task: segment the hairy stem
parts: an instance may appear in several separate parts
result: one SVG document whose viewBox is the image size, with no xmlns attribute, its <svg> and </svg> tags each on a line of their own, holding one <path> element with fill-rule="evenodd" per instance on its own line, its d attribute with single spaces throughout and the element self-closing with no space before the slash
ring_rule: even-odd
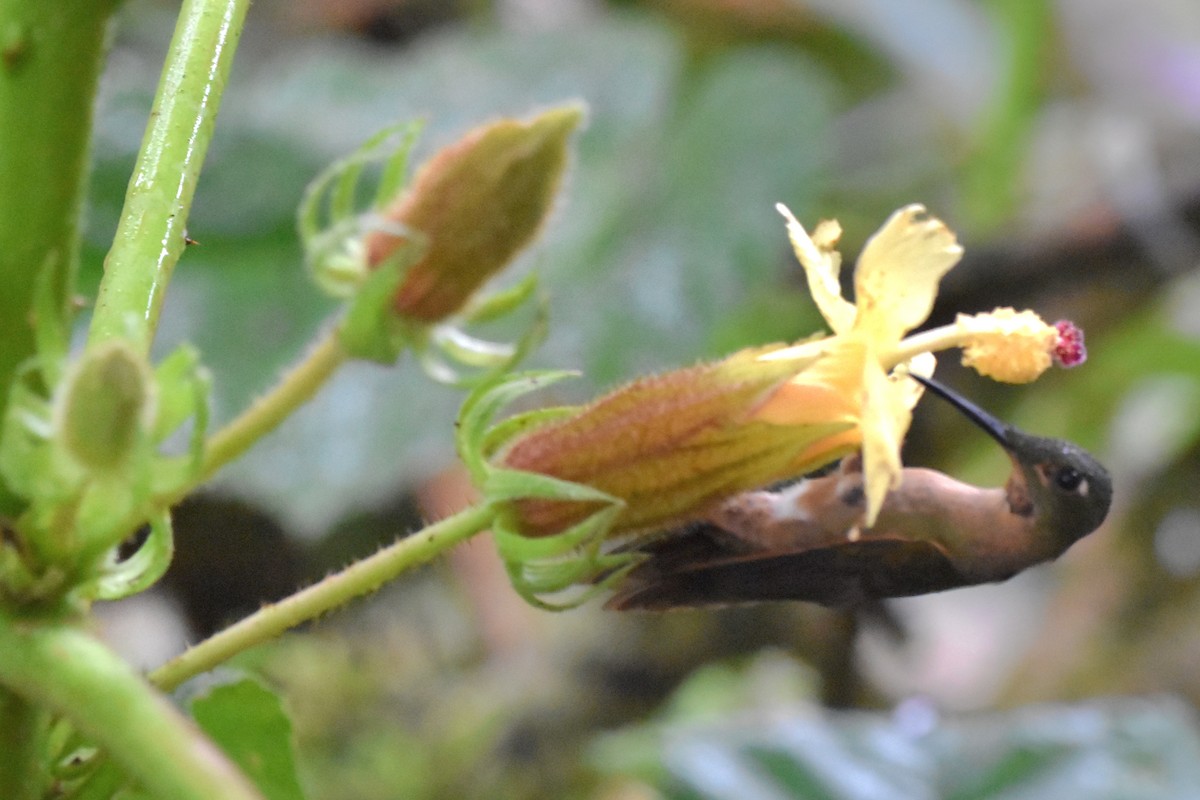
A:
<svg viewBox="0 0 1200 800">
<path fill-rule="evenodd" d="M 198 482 L 206 481 L 223 466 L 240 455 L 267 433 L 271 431 L 315 394 L 347 357 L 339 342 L 337 330 L 330 330 L 316 345 L 301 362 L 294 366 L 275 387 L 255 401 L 248 409 L 209 439 L 205 446 L 204 460 Z"/>
<path fill-rule="evenodd" d="M 293 627 L 316 618 L 356 597 L 373 592 L 405 571 L 426 562 L 491 525 L 494 512 L 488 505 L 470 508 L 417 532 L 323 580 L 279 602 L 266 607 L 191 648 L 149 675 L 151 682 L 166 690 L 171 690 L 190 678 L 214 668 L 240 652 L 278 636 Z"/>
</svg>

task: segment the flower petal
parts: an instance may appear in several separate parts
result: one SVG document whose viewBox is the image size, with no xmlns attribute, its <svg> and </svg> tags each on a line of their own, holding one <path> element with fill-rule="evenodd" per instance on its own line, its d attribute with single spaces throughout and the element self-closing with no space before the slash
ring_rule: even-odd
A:
<svg viewBox="0 0 1200 800">
<path fill-rule="evenodd" d="M 962 251 L 953 232 L 939 219 L 924 216 L 925 208 L 917 203 L 896 211 L 868 241 L 858 261 L 855 273 L 855 288 L 858 313 L 855 327 L 874 343 L 896 342 L 907 332 L 924 322 L 932 309 L 940 279 L 961 259 Z"/>
<path fill-rule="evenodd" d="M 775 207 L 786 219 L 789 238 L 798 259 L 805 270 L 810 292 L 817 307 L 835 334 L 847 333 L 853 325 L 856 314 L 855 306 L 842 297 L 839 276 L 841 256 L 834 248 L 842 231 L 836 222 L 827 221 L 819 224 L 811 238 L 787 207 L 780 203 Z"/>
<path fill-rule="evenodd" d="M 820 357 L 790 380 L 777 388 L 755 409 L 752 419 L 785 426 L 815 424 L 857 420 L 861 398 L 860 383 L 867 351 L 862 341 L 856 338 L 822 340 L 825 349 Z"/>
<path fill-rule="evenodd" d="M 888 492 L 899 485 L 902 473 L 900 449 L 911 421 L 911 409 L 920 396 L 920 391 L 914 391 L 915 382 L 899 375 L 889 378 L 876 359 L 870 359 L 865 363 L 862 375 L 864 399 L 860 424 L 867 509 L 865 522 L 868 527 L 874 524 Z M 928 364 L 918 364 L 916 371 L 921 372 Z"/>
</svg>

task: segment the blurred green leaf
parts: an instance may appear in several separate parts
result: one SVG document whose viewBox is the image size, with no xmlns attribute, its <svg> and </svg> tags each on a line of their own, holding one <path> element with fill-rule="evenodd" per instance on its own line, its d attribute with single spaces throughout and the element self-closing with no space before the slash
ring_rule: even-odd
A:
<svg viewBox="0 0 1200 800">
<path fill-rule="evenodd" d="M 304 796 L 297 778 L 292 745 L 292 727 L 278 697 L 255 681 L 245 679 L 238 682 L 215 687 L 206 694 L 192 701 L 191 711 L 198 724 L 247 774 L 268 800 L 303 800 Z"/>
<path fill-rule="evenodd" d="M 994 98 L 976 135 L 973 151 L 964 164 L 964 207 L 973 228 L 980 232 L 995 230 L 1009 220 L 1017 208 L 1018 181 L 1027 158 L 1031 130 L 1042 108 L 1047 60 L 1055 57 L 1050 47 L 1052 28 L 1052 5 L 1042 0 L 1031 0 L 1023 3 L 993 2 L 988 4 L 996 23 L 994 27 L 1005 51 L 1003 63 L 999 67 L 1003 72 Z"/>
<path fill-rule="evenodd" d="M 654 749 L 662 763 L 661 779 L 643 769 L 641 776 L 670 798 L 694 797 L 706 800 L 868 800 L 903 797 L 949 800 L 1033 800 L 1084 797 L 1094 800 L 1170 800 L 1200 793 L 1200 734 L 1190 708 L 1169 698 L 1123 698 L 1066 706 L 1029 707 L 1018 711 L 939 719 L 932 707 L 902 707 L 896 714 L 834 713 L 797 705 L 789 714 L 776 708 L 707 725 L 668 725 L 660 727 Z M 647 746 L 644 727 L 626 734 Z"/>
</svg>

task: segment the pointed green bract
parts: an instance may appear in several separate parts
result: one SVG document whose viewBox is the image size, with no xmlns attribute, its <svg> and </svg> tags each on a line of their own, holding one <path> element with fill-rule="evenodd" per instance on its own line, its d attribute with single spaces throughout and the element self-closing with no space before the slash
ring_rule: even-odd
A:
<svg viewBox="0 0 1200 800">
<path fill-rule="evenodd" d="M 351 297 L 366 277 L 369 271 L 360 242 L 371 219 L 361 214 L 354 204 L 366 165 L 376 162 L 383 163 L 383 174 L 378 183 L 374 208 L 379 209 L 393 197 L 403 183 L 410 152 L 422 127 L 420 123 L 401 123 L 384 129 L 373 136 L 356 151 L 332 163 L 308 185 L 297 213 L 297 225 L 310 271 L 319 287 L 332 296 L 342 298 Z"/>
</svg>

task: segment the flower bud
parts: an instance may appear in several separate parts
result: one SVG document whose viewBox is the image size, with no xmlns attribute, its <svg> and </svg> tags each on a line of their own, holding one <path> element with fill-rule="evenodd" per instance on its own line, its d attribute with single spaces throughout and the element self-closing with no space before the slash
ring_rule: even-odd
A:
<svg viewBox="0 0 1200 800">
<path fill-rule="evenodd" d="M 66 448 L 83 466 L 93 471 L 109 471 L 123 464 L 136 445 L 139 432 L 144 429 L 152 415 L 152 377 L 146 363 L 122 341 L 112 341 L 86 352 L 67 382 L 60 406 L 62 436 Z"/>
<path fill-rule="evenodd" d="M 757 361 L 762 351 L 743 351 L 727 359 L 637 380 L 564 417 L 527 432 L 508 444 L 498 459 L 503 467 L 534 472 L 590 486 L 624 501 L 625 506 L 610 532 L 616 535 L 681 523 L 699 516 L 714 503 L 733 494 L 794 476 L 836 457 L 814 447 L 820 440 L 835 436 L 851 425 L 841 421 L 782 426 L 753 418 L 759 406 L 800 368 L 794 361 Z M 599 505 L 558 500 L 524 499 L 514 503 L 519 528 L 527 537 L 557 534 L 596 511 Z"/>
<path fill-rule="evenodd" d="M 394 308 L 402 317 L 434 323 L 458 311 L 484 282 L 504 267 L 536 235 L 552 204 L 567 161 L 567 140 L 583 117 L 580 107 L 570 106 L 551 110 L 526 121 L 503 119 L 475 129 L 456 143 L 439 151 L 417 174 L 409 190 L 383 212 L 384 217 L 419 236 L 424 246 L 421 258 L 409 268 L 395 296 Z M 366 237 L 367 262 L 375 267 L 406 243 L 407 237 L 385 227 Z"/>
</svg>

